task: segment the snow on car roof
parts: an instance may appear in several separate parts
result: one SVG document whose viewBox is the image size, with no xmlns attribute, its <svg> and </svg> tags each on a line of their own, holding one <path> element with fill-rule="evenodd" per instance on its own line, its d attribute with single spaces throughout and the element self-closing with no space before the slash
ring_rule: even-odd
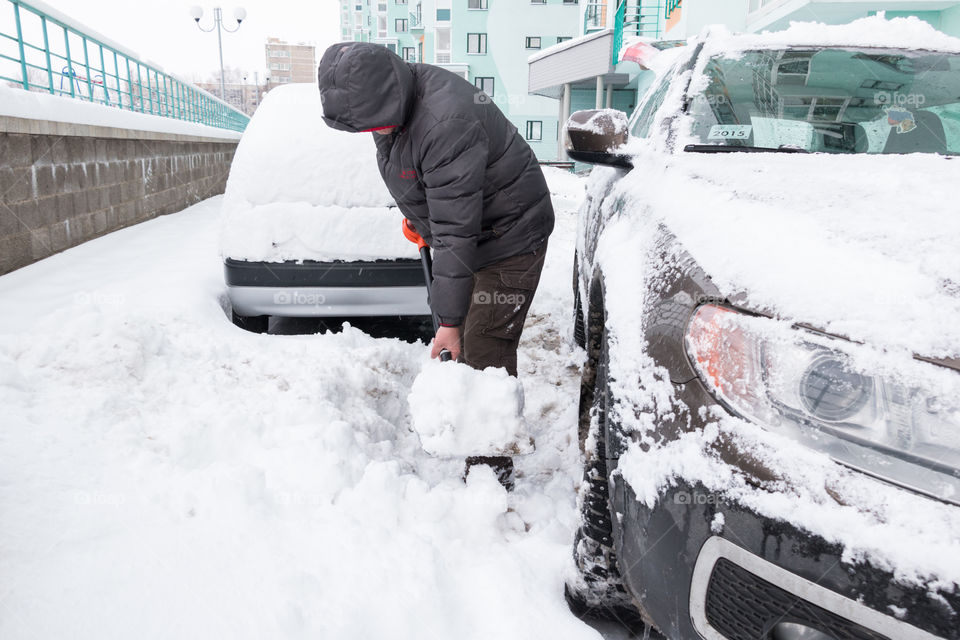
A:
<svg viewBox="0 0 960 640">
<path fill-rule="evenodd" d="M 319 90 L 315 84 L 294 84 L 277 87 L 266 95 L 243 135 L 233 161 L 225 194 L 221 232 L 221 254 L 225 257 L 254 261 L 315 260 L 367 260 L 417 257 L 416 247 L 401 235 L 401 216 L 378 171 L 373 134 L 352 134 L 331 129 L 323 122 Z"/>
<path fill-rule="evenodd" d="M 728 51 L 738 51 L 793 46 L 839 46 L 873 48 L 891 48 L 912 50 L 931 50 L 955 53 L 960 52 L 960 39 L 942 33 L 927 22 L 913 16 L 887 19 L 883 11 L 876 15 L 840 25 L 831 25 L 815 22 L 792 22 L 788 29 L 776 32 L 765 32 L 758 34 L 733 34 L 721 26 L 710 26 L 695 39 L 704 41 L 704 53 L 712 55 Z"/>
<path fill-rule="evenodd" d="M 315 206 L 332 205 L 345 206 L 390 206 L 393 201 L 380 176 L 376 161 L 376 149 L 371 135 L 340 132 L 330 128 L 322 120 L 322 108 L 318 87 L 314 84 L 293 84 L 275 88 L 267 94 L 248 125 L 234 158 L 226 193 L 227 206 L 240 198 L 256 205 L 280 202 L 304 202 Z"/>
</svg>

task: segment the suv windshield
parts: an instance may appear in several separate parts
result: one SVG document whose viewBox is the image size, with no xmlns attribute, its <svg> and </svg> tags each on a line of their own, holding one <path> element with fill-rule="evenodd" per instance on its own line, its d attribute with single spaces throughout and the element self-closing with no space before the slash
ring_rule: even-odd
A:
<svg viewBox="0 0 960 640">
<path fill-rule="evenodd" d="M 867 49 L 805 48 L 799 49 L 749 51 L 712 58 L 707 65 L 702 90 L 691 95 L 689 113 L 693 118 L 692 135 L 703 145 L 736 146 L 770 149 L 795 149 L 813 152 L 842 153 L 897 154 L 921 152 L 954 155 L 960 152 L 960 55 Z"/>
</svg>

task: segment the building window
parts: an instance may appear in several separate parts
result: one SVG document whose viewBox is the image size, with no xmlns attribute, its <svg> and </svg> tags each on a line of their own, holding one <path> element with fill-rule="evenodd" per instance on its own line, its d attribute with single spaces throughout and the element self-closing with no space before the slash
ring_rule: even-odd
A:
<svg viewBox="0 0 960 640">
<path fill-rule="evenodd" d="M 377 19 L 378 23 L 378 38 L 387 38 L 387 15 L 378 15 Z"/>
<path fill-rule="evenodd" d="M 578 4 L 578 0 L 563 0 L 563 4 L 568 5 L 574 5 Z"/>
<path fill-rule="evenodd" d="M 527 49 L 541 49 L 541 37 L 525 37 L 525 45 Z"/>
<path fill-rule="evenodd" d="M 403 59 L 408 62 L 416 62 L 417 60 L 416 48 L 412 47 L 404 47 L 402 50 L 403 55 L 402 56 Z"/>
<path fill-rule="evenodd" d="M 451 33 L 449 27 L 438 27 L 435 31 L 436 36 L 435 53 L 435 64 L 449 64 L 451 59 Z"/>
<path fill-rule="evenodd" d="M 526 121 L 526 140 L 535 141 L 542 141 L 542 121 Z"/>
<path fill-rule="evenodd" d="M 475 86 L 488 96 L 492 98 L 494 97 L 494 86 L 495 82 L 493 77 L 475 77 Z"/>
<path fill-rule="evenodd" d="M 474 54 L 487 54 L 487 34 L 483 33 L 470 33 L 468 36 L 468 40 L 467 53 Z"/>
<path fill-rule="evenodd" d="M 546 4 L 546 0 L 530 0 L 530 3 L 533 4 Z"/>
<path fill-rule="evenodd" d="M 396 46 L 397 45 L 392 43 L 388 43 L 384 46 L 392 52 L 395 53 L 397 52 Z"/>
<path fill-rule="evenodd" d="M 401 5 L 407 5 L 409 1 L 405 0 L 396 0 L 396 4 Z"/>
<path fill-rule="evenodd" d="M 468 0 L 468 9 L 482 10 L 486 10 L 488 7 L 488 0 Z"/>
<path fill-rule="evenodd" d="M 437 18 L 436 18 L 438 22 L 449 22 L 451 14 L 451 9 L 447 8 L 448 9 L 437 9 Z"/>
<path fill-rule="evenodd" d="M 395 31 L 398 33 L 404 33 L 408 31 L 408 19 L 395 19 Z"/>
<path fill-rule="evenodd" d="M 557 44 L 568 41 L 572 39 L 572 37 L 557 37 Z"/>
</svg>

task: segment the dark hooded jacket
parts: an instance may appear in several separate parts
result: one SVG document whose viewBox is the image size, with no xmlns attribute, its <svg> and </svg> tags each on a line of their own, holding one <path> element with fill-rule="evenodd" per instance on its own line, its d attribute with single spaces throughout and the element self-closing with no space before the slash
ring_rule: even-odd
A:
<svg viewBox="0 0 960 640">
<path fill-rule="evenodd" d="M 383 46 L 366 43 L 338 44 L 327 49 L 318 68 L 324 121 L 333 128 L 353 132 L 399 127 L 390 135 L 375 134 L 381 175 L 400 209 L 434 250 L 433 309 L 444 325 L 460 325 L 470 305 L 474 271 L 508 258 L 530 252 L 544 243 L 554 227 L 554 214 L 547 185 L 534 153 L 495 104 L 484 94 L 458 75 L 433 65 L 406 63 Z"/>
</svg>

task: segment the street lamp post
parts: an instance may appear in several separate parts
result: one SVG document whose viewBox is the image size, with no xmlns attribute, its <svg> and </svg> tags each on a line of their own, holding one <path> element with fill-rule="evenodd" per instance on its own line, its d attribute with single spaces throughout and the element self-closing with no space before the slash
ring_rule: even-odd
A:
<svg viewBox="0 0 960 640">
<path fill-rule="evenodd" d="M 220 7 L 214 7 L 214 25 L 208 29 L 204 29 L 200 24 L 200 20 L 203 15 L 203 9 L 197 5 L 190 8 L 190 15 L 195 21 L 199 29 L 204 32 L 211 32 L 216 30 L 218 38 L 218 45 L 220 68 L 221 82 L 221 99 L 226 101 L 225 88 L 225 76 L 223 60 L 222 41 L 221 29 L 231 33 L 238 31 L 242 22 L 247 16 L 245 9 L 238 7 L 234 9 L 234 17 L 237 23 L 236 27 L 232 30 L 228 28 L 223 24 L 222 11 Z"/>
</svg>

